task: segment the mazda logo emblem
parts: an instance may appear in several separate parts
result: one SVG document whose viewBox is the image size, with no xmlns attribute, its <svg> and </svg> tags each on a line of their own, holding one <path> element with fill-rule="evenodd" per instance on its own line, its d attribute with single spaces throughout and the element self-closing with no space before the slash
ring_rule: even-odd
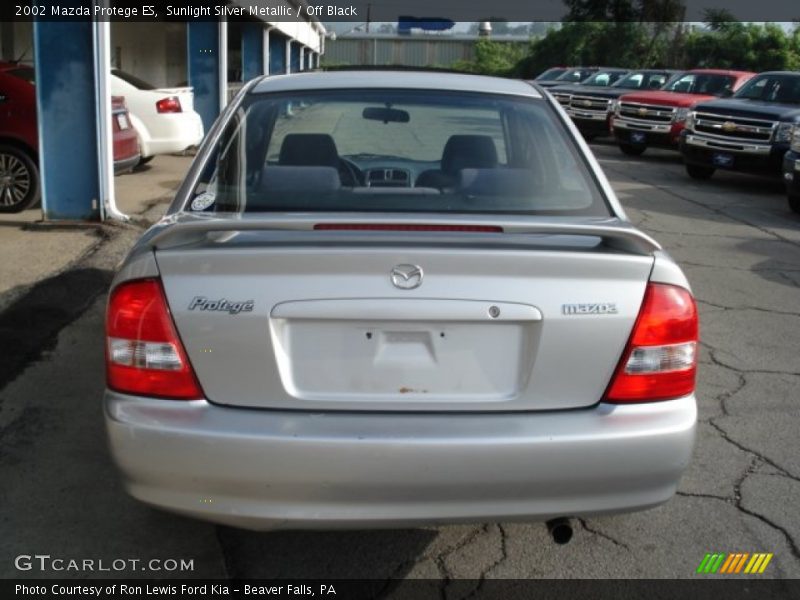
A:
<svg viewBox="0 0 800 600">
<path fill-rule="evenodd" d="M 393 285 L 398 288 L 408 290 L 417 288 L 421 285 L 423 277 L 423 272 L 422 268 L 416 265 L 406 264 L 401 264 L 394 267 L 390 273 L 390 278 Z"/>
</svg>

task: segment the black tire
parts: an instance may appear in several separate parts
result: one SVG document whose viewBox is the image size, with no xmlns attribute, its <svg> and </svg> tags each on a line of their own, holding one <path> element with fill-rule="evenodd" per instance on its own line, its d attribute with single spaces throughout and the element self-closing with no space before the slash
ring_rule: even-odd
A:
<svg viewBox="0 0 800 600">
<path fill-rule="evenodd" d="M 627 155 L 632 156 L 639 156 L 643 154 L 646 150 L 646 146 L 634 145 L 626 143 L 618 143 L 619 147 L 622 152 Z"/>
<path fill-rule="evenodd" d="M 583 136 L 586 142 L 591 142 L 597 138 L 599 134 L 591 133 L 584 133 Z"/>
<path fill-rule="evenodd" d="M 791 194 L 788 198 L 788 202 L 790 207 L 792 211 L 796 213 L 800 213 L 800 196 L 793 196 Z"/>
<path fill-rule="evenodd" d="M 137 167 L 142 166 L 148 163 L 153 160 L 154 156 L 149 156 L 147 157 L 141 157 L 138 163 L 137 162 Z"/>
<path fill-rule="evenodd" d="M 40 184 L 38 168 L 35 162 L 25 151 L 10 145 L 0 144 L 0 213 L 17 213 L 32 207 L 40 200 Z"/>
<path fill-rule="evenodd" d="M 685 165 L 688 175 L 694 179 L 701 180 L 707 180 L 711 178 L 715 172 L 715 168 L 699 165 L 689 164 Z"/>
</svg>

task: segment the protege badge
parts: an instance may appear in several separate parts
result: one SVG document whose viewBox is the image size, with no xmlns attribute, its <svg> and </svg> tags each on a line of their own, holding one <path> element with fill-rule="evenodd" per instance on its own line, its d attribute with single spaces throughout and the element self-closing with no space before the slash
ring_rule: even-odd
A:
<svg viewBox="0 0 800 600">
<path fill-rule="evenodd" d="M 566 304 L 562 305 L 562 310 L 563 314 L 568 315 L 599 314 L 617 314 L 617 308 L 615 303 L 587 303 L 583 304 Z"/>
<path fill-rule="evenodd" d="M 210 300 L 201 296 L 195 296 L 188 307 L 189 310 L 193 310 L 225 312 L 234 315 L 243 312 L 252 312 L 254 307 L 254 300 L 234 302 L 229 301 L 225 299 L 215 300 Z"/>
</svg>

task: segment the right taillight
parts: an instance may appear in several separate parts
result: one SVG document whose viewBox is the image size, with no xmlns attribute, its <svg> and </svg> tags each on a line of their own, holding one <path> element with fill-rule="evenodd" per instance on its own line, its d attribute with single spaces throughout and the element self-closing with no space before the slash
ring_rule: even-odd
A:
<svg viewBox="0 0 800 600">
<path fill-rule="evenodd" d="M 200 399 L 203 395 L 173 323 L 161 283 L 158 279 L 143 279 L 122 283 L 114 289 L 110 296 L 106 318 L 106 366 L 108 387 L 116 391 L 137 395 L 177 399 Z"/>
<path fill-rule="evenodd" d="M 656 283 L 649 283 L 646 289 L 641 309 L 627 345 L 604 398 L 606 402 L 618 403 L 655 401 L 681 397 L 692 393 L 695 388 L 697 357 L 698 327 L 697 309 L 691 293 L 682 287 Z"/>
</svg>

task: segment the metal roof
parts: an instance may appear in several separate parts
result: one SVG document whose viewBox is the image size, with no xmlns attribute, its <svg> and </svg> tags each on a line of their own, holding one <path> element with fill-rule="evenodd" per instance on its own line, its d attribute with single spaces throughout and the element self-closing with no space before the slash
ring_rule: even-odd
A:
<svg viewBox="0 0 800 600">
<path fill-rule="evenodd" d="M 477 75 L 416 71 L 358 70 L 359 71 L 314 72 L 269 76 L 263 78 L 252 87 L 251 93 L 265 93 L 335 89 L 423 89 L 500 94 L 541 98 L 540 93 L 525 81 Z"/>
<path fill-rule="evenodd" d="M 414 34 L 402 34 L 395 32 L 390 33 L 355 31 L 338 34 L 336 40 L 332 40 L 333 43 L 340 40 L 391 40 L 414 41 L 418 40 L 438 42 L 453 41 L 476 41 L 486 39 L 495 42 L 510 42 L 527 43 L 544 36 L 523 34 L 519 35 L 512 34 L 504 35 L 481 36 L 477 34 L 443 32 Z"/>
</svg>

